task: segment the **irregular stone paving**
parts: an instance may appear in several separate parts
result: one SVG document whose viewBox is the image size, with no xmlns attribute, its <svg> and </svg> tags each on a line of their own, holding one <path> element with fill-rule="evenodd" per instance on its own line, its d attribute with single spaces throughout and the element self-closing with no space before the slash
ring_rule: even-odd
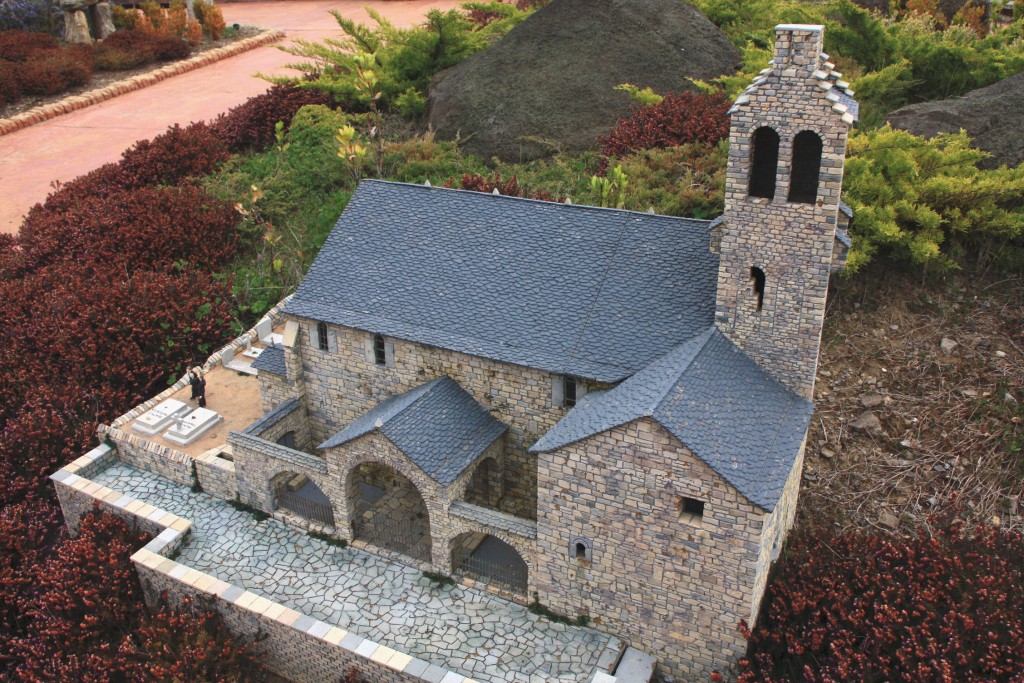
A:
<svg viewBox="0 0 1024 683">
<path fill-rule="evenodd" d="M 192 535 L 177 561 L 361 636 L 486 683 L 513 682 L 583 682 L 591 680 L 598 658 L 614 637 L 588 629 L 555 624 L 531 614 L 523 607 L 477 590 L 459 586 L 438 589 L 417 570 L 359 550 L 333 547 L 271 518 L 257 524 L 253 516 L 207 494 L 194 494 L 188 488 L 117 462 L 92 480 L 193 521 Z"/>
</svg>

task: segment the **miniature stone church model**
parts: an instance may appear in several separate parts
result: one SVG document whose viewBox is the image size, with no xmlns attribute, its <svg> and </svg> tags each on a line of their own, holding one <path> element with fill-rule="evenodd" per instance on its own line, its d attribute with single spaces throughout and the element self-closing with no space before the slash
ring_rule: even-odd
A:
<svg viewBox="0 0 1024 683">
<path fill-rule="evenodd" d="M 846 260 L 848 209 L 839 201 L 847 134 L 858 108 L 822 50 L 822 26 L 779 25 L 773 61 L 733 105 L 724 216 L 712 222 L 371 180 L 362 182 L 298 290 L 284 307 L 279 336 L 255 361 L 264 417 L 227 437 L 237 479 L 231 486 L 242 502 L 392 557 L 576 617 L 657 657 L 663 670 L 695 680 L 729 667 L 746 648 L 737 623 L 755 624 L 769 569 L 794 521 L 829 277 Z"/>
</svg>

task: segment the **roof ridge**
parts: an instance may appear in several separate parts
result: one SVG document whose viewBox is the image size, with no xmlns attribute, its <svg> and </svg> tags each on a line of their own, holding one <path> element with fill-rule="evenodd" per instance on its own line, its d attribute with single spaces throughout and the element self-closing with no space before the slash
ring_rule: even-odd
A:
<svg viewBox="0 0 1024 683">
<path fill-rule="evenodd" d="M 712 324 L 707 330 L 676 347 L 677 349 L 692 342 L 697 342 L 697 348 L 694 353 L 690 356 L 684 365 L 675 372 L 675 379 L 672 383 L 667 385 L 663 390 L 659 391 L 660 395 L 656 400 L 653 406 L 645 412 L 645 416 L 653 418 L 654 413 L 660 408 L 663 403 L 678 383 L 680 379 L 689 369 L 697 358 L 706 348 L 713 334 L 718 329 Z"/>
<path fill-rule="evenodd" d="M 660 219 L 674 221 L 690 221 L 702 223 L 710 223 L 710 219 L 706 219 L 660 214 L 653 214 L 643 211 L 598 206 L 589 204 L 580 204 L 538 199 L 473 190 L 435 185 L 428 186 L 418 183 L 385 180 L 376 178 L 368 178 L 360 181 L 360 186 L 364 183 L 386 186 L 401 186 L 411 188 L 416 188 L 422 191 L 445 191 L 463 194 L 491 197 L 496 200 L 500 199 L 563 207 L 567 210 L 579 210 L 616 213 L 615 214 L 644 216 L 648 219 Z"/>
</svg>

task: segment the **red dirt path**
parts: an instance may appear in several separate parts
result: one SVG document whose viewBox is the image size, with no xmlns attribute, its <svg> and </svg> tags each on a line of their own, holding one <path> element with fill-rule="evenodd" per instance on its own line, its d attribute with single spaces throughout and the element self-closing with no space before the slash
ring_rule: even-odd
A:
<svg viewBox="0 0 1024 683">
<path fill-rule="evenodd" d="M 208 120 L 270 87 L 252 74 L 282 72 L 284 64 L 297 60 L 273 46 L 265 46 L 172 78 L 152 86 L 0 137 L 0 232 L 14 234 L 19 230 L 22 218 L 31 206 L 47 197 L 52 180 L 66 182 L 105 163 L 116 161 L 124 150 L 138 140 L 153 137 L 175 123 Z M 315 40 L 339 33 L 337 24 L 327 10 L 338 9 L 344 16 L 370 21 L 363 7 L 372 7 L 399 27 L 417 24 L 431 7 L 446 9 L 459 7 L 459 0 L 405 0 L 401 2 L 373 0 L 291 1 L 221 4 L 227 22 L 283 29 L 289 39 Z"/>
</svg>

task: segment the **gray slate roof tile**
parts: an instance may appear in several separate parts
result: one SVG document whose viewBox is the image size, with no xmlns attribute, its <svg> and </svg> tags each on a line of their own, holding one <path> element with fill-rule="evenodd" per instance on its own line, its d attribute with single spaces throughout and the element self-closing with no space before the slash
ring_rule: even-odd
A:
<svg viewBox="0 0 1024 683">
<path fill-rule="evenodd" d="M 572 411 L 533 446 L 532 452 L 547 452 L 643 417 L 653 418 L 750 501 L 765 510 L 773 511 L 797 456 L 811 416 L 813 404 L 790 391 L 764 371 L 714 327 L 697 337 L 680 345 L 620 385 L 608 391 L 588 394 Z"/>
<path fill-rule="evenodd" d="M 320 445 L 320 450 L 336 447 L 378 429 L 430 477 L 444 486 L 451 484 L 498 438 L 507 430 L 507 426 L 496 419 L 453 379 L 445 376 L 385 400 Z"/>
<path fill-rule="evenodd" d="M 289 398 L 267 413 L 243 430 L 243 433 L 258 436 L 275 425 L 281 420 L 300 408 L 302 404 L 295 398 Z"/>
<path fill-rule="evenodd" d="M 701 333 L 713 320 L 718 257 L 709 251 L 709 222 L 618 210 L 545 202 L 459 190 L 363 180 L 287 308 L 286 313 L 525 366 L 607 382 L 623 380 L 683 341 Z"/>
<path fill-rule="evenodd" d="M 276 345 L 266 347 L 252 363 L 252 367 L 256 369 L 260 372 L 264 372 L 281 376 L 287 376 L 287 371 L 285 361 L 284 348 Z"/>
</svg>

